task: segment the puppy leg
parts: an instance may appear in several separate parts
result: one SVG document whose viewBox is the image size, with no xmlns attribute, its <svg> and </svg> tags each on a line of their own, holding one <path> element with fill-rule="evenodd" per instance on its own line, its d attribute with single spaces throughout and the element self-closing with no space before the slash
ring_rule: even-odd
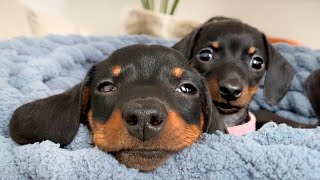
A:
<svg viewBox="0 0 320 180">
<path fill-rule="evenodd" d="M 260 129 L 264 124 L 272 121 L 276 123 L 277 124 L 283 124 L 283 123 L 289 126 L 296 128 L 313 128 L 317 127 L 317 124 L 304 124 L 293 121 L 277 115 L 267 110 L 260 110 L 252 113 L 256 116 L 257 121 L 256 125 L 257 129 Z"/>
</svg>

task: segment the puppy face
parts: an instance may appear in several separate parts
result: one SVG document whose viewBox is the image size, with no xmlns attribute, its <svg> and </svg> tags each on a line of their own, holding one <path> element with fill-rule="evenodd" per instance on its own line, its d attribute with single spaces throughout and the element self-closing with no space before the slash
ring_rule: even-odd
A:
<svg viewBox="0 0 320 180">
<path fill-rule="evenodd" d="M 100 149 L 111 153 L 122 163 L 130 167 L 136 168 L 142 171 L 150 171 L 163 164 L 170 155 L 183 149 L 194 143 L 203 131 L 207 132 L 210 126 L 211 112 L 209 96 L 204 82 L 199 74 L 193 69 L 186 65 L 186 61 L 181 54 L 170 49 L 159 46 L 141 46 L 132 46 L 116 51 L 105 61 L 98 64 L 90 71 L 82 88 L 82 110 L 86 111 L 88 123 L 91 130 L 93 143 Z M 219 130 L 218 126 L 212 129 Z"/>
<path fill-rule="evenodd" d="M 260 80 L 261 80 L 266 71 L 267 73 L 265 84 L 265 98 L 269 104 L 274 104 L 280 100 L 288 89 L 293 77 L 293 69 L 286 61 L 267 41 L 263 33 L 248 25 L 236 20 L 224 19 L 211 20 L 192 33 L 186 38 L 179 42 L 173 47 L 186 55 L 189 59 L 190 64 L 198 70 L 203 75 L 207 78 L 213 103 L 216 105 L 222 116 L 237 114 L 235 118 L 231 118 L 229 122 L 224 122 L 229 126 L 238 125 L 237 119 L 241 120 L 240 116 L 246 112 L 250 101 L 258 88 Z"/>
<path fill-rule="evenodd" d="M 92 67 L 82 83 L 63 93 L 29 103 L 18 108 L 14 113 L 10 122 L 10 135 L 17 142 L 21 144 L 32 143 L 45 140 L 50 140 L 64 146 L 70 143 L 76 134 L 80 122 L 88 125 L 91 130 L 93 143 L 102 150 L 111 153 L 122 163 L 130 167 L 136 168 L 142 171 L 150 171 L 163 164 L 170 155 L 183 149 L 194 143 L 202 132 L 212 133 L 217 130 L 224 131 L 225 127 L 216 108 L 212 104 L 209 92 L 204 79 L 197 71 L 189 66 L 185 58 L 175 50 L 161 46 L 132 45 L 116 51 L 104 61 Z"/>
<path fill-rule="evenodd" d="M 239 22 L 233 22 L 231 23 L 223 23 L 213 26 L 209 24 L 203 27 L 201 34 L 204 34 L 198 38 L 199 42 L 207 41 L 207 43 L 198 43 L 194 48 L 195 56 L 191 59 L 190 64 L 194 67 L 208 79 L 209 87 L 213 102 L 217 107 L 220 113 L 224 116 L 239 113 L 241 117 L 241 112 L 245 113 L 249 103 L 258 88 L 261 79 L 266 70 L 267 60 L 267 51 L 261 33 L 252 27 L 245 26 Z M 225 118 L 227 126 L 233 126 L 239 123 L 234 119 Z M 237 118 L 241 121 L 241 118 Z"/>
</svg>

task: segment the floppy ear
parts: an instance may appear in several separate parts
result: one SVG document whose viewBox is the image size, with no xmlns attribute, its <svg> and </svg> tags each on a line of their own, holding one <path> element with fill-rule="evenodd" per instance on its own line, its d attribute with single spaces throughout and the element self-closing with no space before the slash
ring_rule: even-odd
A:
<svg viewBox="0 0 320 180">
<path fill-rule="evenodd" d="M 267 56 L 267 72 L 264 84 L 264 98 L 267 102 L 268 104 L 273 105 L 280 101 L 288 90 L 290 86 L 294 76 L 294 69 L 280 53 L 268 42 L 264 34 L 262 34 L 265 47 Z"/>
<path fill-rule="evenodd" d="M 92 68 L 89 72 L 83 83 L 75 86 L 71 89 L 63 93 L 29 103 L 22 106 L 15 110 L 10 121 L 10 135 L 17 143 L 23 144 L 32 143 L 45 140 L 49 140 L 64 146 L 68 144 L 72 141 L 78 130 L 80 121 L 86 119 L 86 114 L 89 108 L 89 102 L 90 90 L 89 92 L 90 77 L 95 68 Z"/>
<path fill-rule="evenodd" d="M 196 28 L 195 30 L 190 33 L 185 37 L 174 45 L 173 46 L 172 48 L 178 51 L 183 54 L 186 59 L 188 60 L 192 59 L 193 50 L 194 46 L 196 43 L 200 33 L 202 30 L 201 26 L 200 28 Z"/>
<path fill-rule="evenodd" d="M 217 131 L 218 130 L 225 133 L 228 133 L 227 129 L 215 106 L 213 105 L 209 91 L 205 82 L 203 81 L 204 86 L 202 87 L 205 87 L 204 90 L 201 95 L 202 107 L 202 112 L 204 116 L 204 123 L 203 132 L 205 132 L 211 134 Z"/>
</svg>

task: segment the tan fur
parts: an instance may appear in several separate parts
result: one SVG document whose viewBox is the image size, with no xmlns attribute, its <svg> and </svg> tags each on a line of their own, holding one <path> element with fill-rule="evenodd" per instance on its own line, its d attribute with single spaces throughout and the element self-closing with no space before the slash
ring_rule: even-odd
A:
<svg viewBox="0 0 320 180">
<path fill-rule="evenodd" d="M 204 117 L 202 113 L 198 124 L 187 124 L 185 120 L 181 117 L 179 113 L 173 110 L 168 112 L 168 116 L 164 123 L 164 126 L 159 135 L 143 142 L 132 136 L 128 132 L 122 120 L 122 114 L 119 109 L 115 109 L 109 119 L 105 122 L 100 122 L 93 119 L 93 114 L 91 110 L 89 111 L 88 116 L 89 125 L 92 131 L 92 139 L 94 144 L 101 149 L 108 152 L 113 152 L 118 160 L 129 167 L 137 168 L 143 171 L 149 171 L 163 164 L 172 153 L 179 151 L 193 144 L 198 138 L 202 132 L 204 121 Z M 122 152 L 124 150 L 143 150 L 151 149 L 163 151 L 164 153 L 158 157 L 148 158 L 142 156 L 138 153 L 132 155 Z"/>
<path fill-rule="evenodd" d="M 121 67 L 118 65 L 117 65 L 112 68 L 112 72 L 113 76 L 117 77 L 118 76 L 120 75 L 121 71 Z"/>
<path fill-rule="evenodd" d="M 258 84 L 252 87 L 249 87 L 245 85 L 243 88 L 241 96 L 236 100 L 230 103 L 232 105 L 237 106 L 243 108 L 248 106 L 252 98 L 257 90 L 259 86 L 259 82 Z M 222 103 L 227 103 L 227 101 L 220 96 L 218 83 L 216 79 L 215 78 L 211 78 L 209 81 L 209 89 L 212 100 Z"/>
<path fill-rule="evenodd" d="M 219 42 L 218 41 L 214 41 L 212 44 L 212 46 L 216 49 L 220 48 L 219 47 Z"/>
<path fill-rule="evenodd" d="M 209 89 L 211 97 L 211 99 L 216 101 L 219 102 L 225 102 L 225 100 L 220 96 L 218 83 L 216 79 L 215 78 L 211 78 L 210 80 L 209 78 Z"/>
<path fill-rule="evenodd" d="M 256 51 L 256 48 L 254 47 L 250 47 L 248 51 L 249 56 L 250 55 L 254 55 Z"/>
<path fill-rule="evenodd" d="M 90 94 L 90 92 L 89 87 L 84 87 L 83 91 L 82 92 L 81 107 L 82 110 L 85 110 L 86 107 L 89 102 Z"/>
<path fill-rule="evenodd" d="M 175 78 L 181 78 L 181 77 L 183 73 L 183 69 L 178 67 L 176 67 L 175 69 L 174 67 L 173 73 Z"/>
<path fill-rule="evenodd" d="M 254 95 L 259 87 L 259 82 L 258 84 L 254 86 L 249 88 L 249 92 L 251 97 L 254 96 Z"/>
</svg>

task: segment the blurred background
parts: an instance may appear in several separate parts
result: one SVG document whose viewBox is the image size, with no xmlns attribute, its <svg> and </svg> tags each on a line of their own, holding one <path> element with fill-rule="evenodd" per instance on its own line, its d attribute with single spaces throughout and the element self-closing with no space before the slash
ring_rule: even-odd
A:
<svg viewBox="0 0 320 180">
<path fill-rule="evenodd" d="M 18 36 L 30 36 L 39 37 L 49 34 L 71 34 L 94 35 L 121 35 L 129 33 L 145 33 L 140 30 L 135 29 L 136 21 L 139 16 L 146 17 L 144 14 L 137 15 L 137 12 L 129 13 L 131 8 L 142 8 L 142 0 L 0 0 L 0 21 L 3 23 L 0 29 L 0 40 L 7 39 Z M 297 41 L 309 47 L 320 49 L 320 0 L 240 0 L 180 0 L 176 8 L 173 21 L 169 21 L 171 15 L 165 15 L 165 21 L 160 21 L 150 18 L 151 25 L 159 34 L 154 34 L 155 36 L 162 37 L 169 39 L 178 38 L 182 35 L 188 32 L 195 26 L 213 16 L 218 15 L 230 16 L 239 19 L 256 27 L 270 36 L 284 38 Z M 161 1 L 159 0 L 154 0 L 154 8 L 158 11 Z M 185 32 L 172 32 L 171 28 L 185 30 Z M 169 0 L 168 10 L 172 6 L 173 0 Z M 181 23 L 178 28 L 173 28 L 177 24 Z M 144 27 L 141 29 L 148 29 Z"/>
</svg>

